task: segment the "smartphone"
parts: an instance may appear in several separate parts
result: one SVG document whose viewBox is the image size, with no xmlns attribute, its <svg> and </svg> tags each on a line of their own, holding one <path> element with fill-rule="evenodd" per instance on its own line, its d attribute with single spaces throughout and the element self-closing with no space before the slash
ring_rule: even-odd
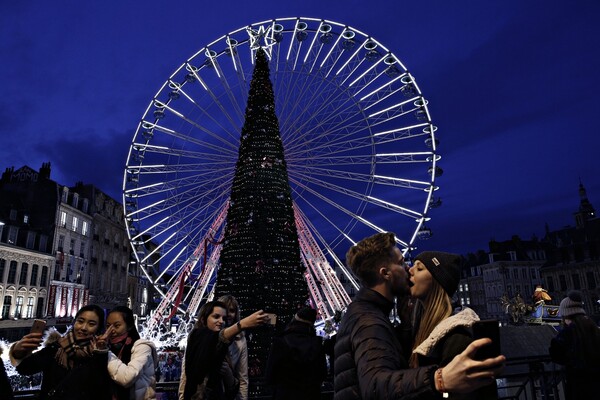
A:
<svg viewBox="0 0 600 400">
<path fill-rule="evenodd" d="M 267 314 L 269 317 L 269 324 L 271 325 L 275 325 L 276 323 L 276 321 L 277 315 L 273 313 L 267 313 Z"/>
<path fill-rule="evenodd" d="M 481 320 L 474 323 L 473 328 L 473 339 L 488 338 L 492 339 L 492 343 L 481 348 L 477 352 L 474 359 L 482 360 L 495 357 L 501 354 L 500 342 L 499 321 L 497 320 Z"/>
<path fill-rule="evenodd" d="M 31 328 L 30 333 L 43 333 L 46 327 L 46 322 L 45 320 L 35 319 Z"/>
</svg>

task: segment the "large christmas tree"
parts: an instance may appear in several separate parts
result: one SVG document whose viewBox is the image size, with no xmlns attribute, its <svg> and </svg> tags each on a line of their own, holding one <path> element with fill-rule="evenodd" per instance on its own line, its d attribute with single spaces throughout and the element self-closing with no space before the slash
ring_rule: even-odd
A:
<svg viewBox="0 0 600 400">
<path fill-rule="evenodd" d="M 258 309 L 277 314 L 277 329 L 281 329 L 293 316 L 296 310 L 305 303 L 308 297 L 307 285 L 303 275 L 305 269 L 301 261 L 300 252 L 285 158 L 275 108 L 274 96 L 266 53 L 258 48 L 256 55 L 256 64 L 253 73 L 241 136 L 238 159 L 231 191 L 230 200 L 217 280 L 216 295 L 231 294 L 239 300 L 243 318 Z M 249 367 L 251 376 L 262 376 L 272 337 L 276 329 L 256 329 L 249 335 Z"/>
</svg>

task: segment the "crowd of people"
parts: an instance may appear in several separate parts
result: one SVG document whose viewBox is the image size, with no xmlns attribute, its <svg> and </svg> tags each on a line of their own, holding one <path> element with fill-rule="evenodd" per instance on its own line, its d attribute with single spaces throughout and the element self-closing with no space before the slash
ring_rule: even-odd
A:
<svg viewBox="0 0 600 400">
<path fill-rule="evenodd" d="M 492 343 L 490 338 L 474 339 L 473 328 L 480 317 L 470 308 L 455 309 L 452 300 L 460 279 L 460 256 L 432 250 L 419 254 L 408 268 L 392 233 L 378 233 L 352 246 L 346 255 L 346 262 L 362 286 L 345 312 L 334 340 L 323 341 L 315 330 L 316 310 L 309 307 L 299 308 L 290 322 L 274 337 L 265 370 L 265 383 L 271 388 L 273 400 L 320 399 L 322 385 L 328 374 L 333 375 L 334 399 L 498 399 L 496 379 L 503 371 L 506 357 L 496 354 L 484 359 L 476 355 Z M 72 327 L 62 334 L 51 328 L 44 333 L 31 332 L 10 346 L 9 356 L 18 373 L 25 376 L 42 373 L 40 399 L 144 400 L 157 398 L 156 381 L 179 381 L 178 400 L 247 400 L 249 395 L 247 331 L 269 323 L 270 316 L 262 310 L 255 311 L 244 318 L 240 318 L 240 307 L 234 296 L 226 295 L 201 306 L 194 329 L 188 334 L 185 351 L 159 355 L 153 342 L 140 337 L 131 308 L 120 306 L 107 312 L 95 305 L 86 305 L 77 312 Z M 563 328 L 552 342 L 549 350 L 554 362 L 566 365 L 567 399 L 591 398 L 593 378 L 600 373 L 600 330 L 585 314 L 580 293 L 573 292 L 560 303 L 560 314 L 563 318 Z M 0 372 L 0 398 L 13 399 L 4 368 Z M 393 325 L 389 316 L 396 301 L 401 323 Z"/>
</svg>

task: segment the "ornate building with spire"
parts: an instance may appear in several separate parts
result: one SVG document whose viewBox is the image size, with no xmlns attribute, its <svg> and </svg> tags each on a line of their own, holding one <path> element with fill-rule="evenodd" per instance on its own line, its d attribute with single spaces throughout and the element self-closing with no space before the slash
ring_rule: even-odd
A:
<svg viewBox="0 0 600 400">
<path fill-rule="evenodd" d="M 574 214 L 575 226 L 568 226 L 558 230 L 552 231 L 547 230 L 543 240 L 553 245 L 554 250 L 551 256 L 552 263 L 542 268 L 542 275 L 544 286 L 553 298 L 559 301 L 566 296 L 570 290 L 580 290 L 584 297 L 584 307 L 589 315 L 596 315 L 600 317 L 600 266 L 600 220 L 596 215 L 594 207 L 588 198 L 584 185 L 580 182 L 579 187 L 580 204 L 578 209 Z"/>
<path fill-rule="evenodd" d="M 489 242 L 488 263 L 477 262 L 471 263 L 470 268 L 462 270 L 465 276 L 461 281 L 457 295 L 461 303 L 475 309 L 482 318 L 494 318 L 508 322 L 508 316 L 500 298 L 505 295 L 512 300 L 518 295 L 527 303 L 532 303 L 531 295 L 539 283 L 553 299 L 551 304 L 557 304 L 572 290 L 580 290 L 583 295 L 585 312 L 600 321 L 600 236 L 600 220 L 596 215 L 594 207 L 588 198 L 584 185 L 580 182 L 579 187 L 580 204 L 574 215 L 575 225 L 552 231 L 547 224 L 543 239 L 522 240 L 517 236 L 502 242 Z"/>
</svg>

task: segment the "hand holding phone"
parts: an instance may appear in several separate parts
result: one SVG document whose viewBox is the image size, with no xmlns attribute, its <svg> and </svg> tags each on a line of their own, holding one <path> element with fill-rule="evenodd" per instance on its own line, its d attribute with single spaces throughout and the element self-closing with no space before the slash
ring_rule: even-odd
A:
<svg viewBox="0 0 600 400">
<path fill-rule="evenodd" d="M 35 319 L 31 328 L 30 333 L 43 333 L 46 327 L 46 321 L 44 320 L 39 319 Z"/>
<path fill-rule="evenodd" d="M 478 360 L 482 360 L 499 356 L 501 352 L 500 345 L 499 320 L 481 320 L 474 323 L 472 328 L 473 330 L 473 339 L 490 338 L 493 342 L 479 349 L 478 349 L 474 359 Z"/>
<path fill-rule="evenodd" d="M 273 325 L 277 324 L 276 323 L 276 321 L 277 315 L 273 313 L 266 313 L 268 316 L 269 317 L 268 324 Z"/>
</svg>

